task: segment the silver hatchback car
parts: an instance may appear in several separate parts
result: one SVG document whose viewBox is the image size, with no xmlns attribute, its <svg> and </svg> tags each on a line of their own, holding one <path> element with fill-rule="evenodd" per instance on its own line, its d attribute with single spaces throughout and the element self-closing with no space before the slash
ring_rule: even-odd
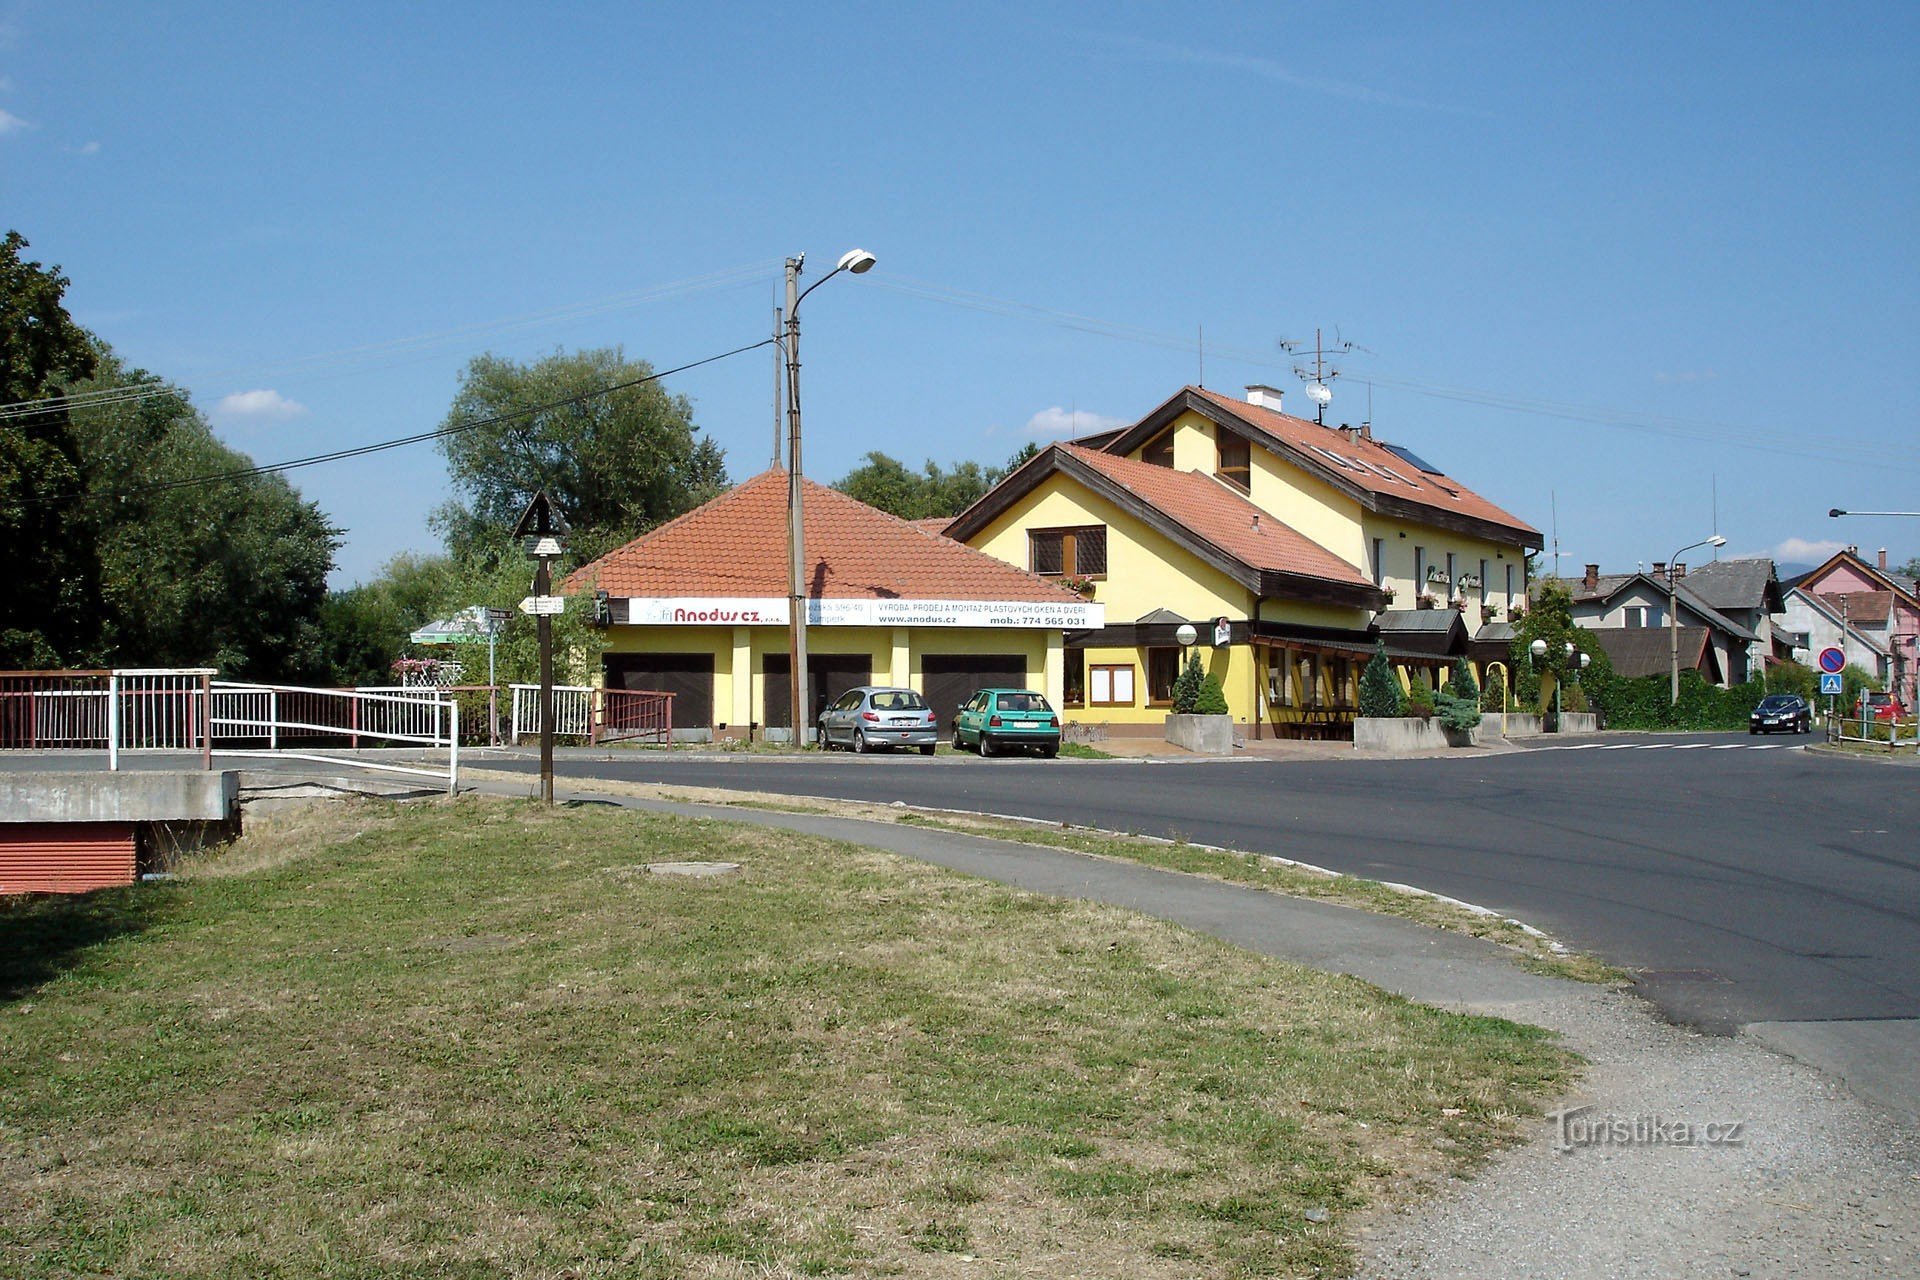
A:
<svg viewBox="0 0 1920 1280">
<path fill-rule="evenodd" d="M 841 746 L 858 753 L 881 748 L 917 746 L 924 755 L 934 754 L 938 738 L 937 716 L 918 691 L 906 688 L 862 686 L 847 691 L 822 713 L 819 720 L 820 742 L 828 751 Z"/>
</svg>

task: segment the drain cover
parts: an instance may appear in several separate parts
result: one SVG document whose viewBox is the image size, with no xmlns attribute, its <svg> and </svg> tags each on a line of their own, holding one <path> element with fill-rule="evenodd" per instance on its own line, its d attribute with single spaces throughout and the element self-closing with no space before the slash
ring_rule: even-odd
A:
<svg viewBox="0 0 1920 1280">
<path fill-rule="evenodd" d="M 740 871 L 742 864 L 732 862 L 713 861 L 709 862 L 668 862 L 647 864 L 646 869 L 650 874 L 698 877 L 716 877 Z"/>
</svg>

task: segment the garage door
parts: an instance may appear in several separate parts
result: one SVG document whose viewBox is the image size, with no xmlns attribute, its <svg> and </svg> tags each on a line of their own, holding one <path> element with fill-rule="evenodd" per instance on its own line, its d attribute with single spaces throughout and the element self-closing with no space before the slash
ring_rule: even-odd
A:
<svg viewBox="0 0 1920 1280">
<path fill-rule="evenodd" d="M 1019 654 L 984 655 L 980 654 L 928 655 L 922 659 L 922 693 L 944 723 L 981 687 L 1027 687 L 1027 660 Z"/>
<path fill-rule="evenodd" d="M 713 725 L 714 658 L 710 652 L 685 654 L 608 654 L 603 657 L 606 687 L 613 689 L 658 691 L 674 694 L 673 729 L 710 729 Z"/>
<path fill-rule="evenodd" d="M 871 659 L 866 655 L 837 655 L 808 653 L 808 697 L 813 711 L 808 721 L 816 722 L 819 714 L 830 702 L 851 688 L 872 683 Z M 791 658 L 786 654 L 769 654 L 764 657 L 765 689 L 765 725 L 784 729 L 790 725 L 791 695 L 789 677 Z"/>
</svg>

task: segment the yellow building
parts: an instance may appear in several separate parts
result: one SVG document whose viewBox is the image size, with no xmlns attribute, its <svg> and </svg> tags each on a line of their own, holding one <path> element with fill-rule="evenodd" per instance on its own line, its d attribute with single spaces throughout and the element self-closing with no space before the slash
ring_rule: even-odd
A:
<svg viewBox="0 0 1920 1280">
<path fill-rule="evenodd" d="M 1064 635 L 1103 625 L 1104 608 L 1055 583 L 882 512 L 827 487 L 802 481 L 809 701 L 813 717 L 847 689 L 867 683 L 921 690 L 944 723 L 977 687 L 1012 686 L 1044 690 L 1058 707 L 1065 691 Z M 611 620 L 601 673 L 606 688 L 672 692 L 674 736 L 684 739 L 767 737 L 787 739 L 790 722 L 788 475 L 772 469 L 570 574 L 562 591 L 605 591 Z"/>
<path fill-rule="evenodd" d="M 1113 733 L 1159 734 L 1182 657 L 1177 635 L 1182 622 L 1196 626 L 1209 671 L 1220 679 L 1233 717 L 1251 733 L 1339 733 L 1352 722 L 1360 668 L 1383 639 L 1405 680 L 1439 681 L 1476 631 L 1524 609 L 1527 552 L 1542 545 L 1539 532 L 1405 449 L 1374 439 L 1369 428 L 1329 428 L 1282 413 L 1280 391 L 1252 386 L 1245 401 L 1189 386 L 1127 429 L 1043 450 L 946 527 L 946 535 L 1078 591 L 1106 606 L 1106 626 L 1068 635 L 1063 688 L 1069 720 L 1103 724 Z"/>
</svg>

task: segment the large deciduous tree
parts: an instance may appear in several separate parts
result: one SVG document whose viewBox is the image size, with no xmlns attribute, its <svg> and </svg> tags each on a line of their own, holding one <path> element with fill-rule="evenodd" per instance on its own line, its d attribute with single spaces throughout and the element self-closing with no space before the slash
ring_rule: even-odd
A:
<svg viewBox="0 0 1920 1280">
<path fill-rule="evenodd" d="M 65 399 L 73 383 L 92 374 L 96 362 L 88 333 L 71 319 L 62 302 L 68 281 L 58 270 L 21 257 L 29 243 L 15 230 L 0 240 L 0 406 L 0 512 L 0 543 L 9 549 L 10 584 L 0 595 L 0 666 L 45 666 L 67 660 L 82 647 L 89 628 L 95 577 L 88 546 L 70 536 L 71 496 L 79 487 L 81 474 Z"/>
<path fill-rule="evenodd" d="M 89 548 L 97 577 L 95 625 L 74 658 L 96 665 L 215 666 L 226 676 L 265 680 L 307 678 L 324 671 L 319 622 L 338 534 L 315 504 L 304 500 L 281 475 L 248 474 L 250 459 L 222 444 L 182 393 L 147 372 L 129 367 L 102 343 L 96 350 L 97 374 L 75 390 L 144 393 L 130 398 L 102 397 L 73 411 L 72 443 L 83 480 L 82 495 L 72 506 L 68 535 Z"/>
<path fill-rule="evenodd" d="M 956 516 L 968 508 L 1010 472 L 1038 451 L 1031 443 L 1012 456 L 1006 468 L 985 467 L 976 462 L 964 461 L 947 470 L 929 459 L 917 473 L 883 451 L 867 452 L 861 464 L 832 486 L 865 503 L 905 519 L 918 519 Z"/>
<path fill-rule="evenodd" d="M 652 367 L 614 348 L 555 354 L 529 364 L 487 354 L 470 361 L 444 424 L 451 431 L 439 442 L 459 499 L 442 508 L 436 520 L 456 558 L 494 549 L 536 492 L 546 489 L 575 530 L 570 551 L 584 560 L 632 538 L 714 496 L 728 484 L 723 451 L 710 440 L 698 438 L 690 402 L 650 380 Z"/>
</svg>

